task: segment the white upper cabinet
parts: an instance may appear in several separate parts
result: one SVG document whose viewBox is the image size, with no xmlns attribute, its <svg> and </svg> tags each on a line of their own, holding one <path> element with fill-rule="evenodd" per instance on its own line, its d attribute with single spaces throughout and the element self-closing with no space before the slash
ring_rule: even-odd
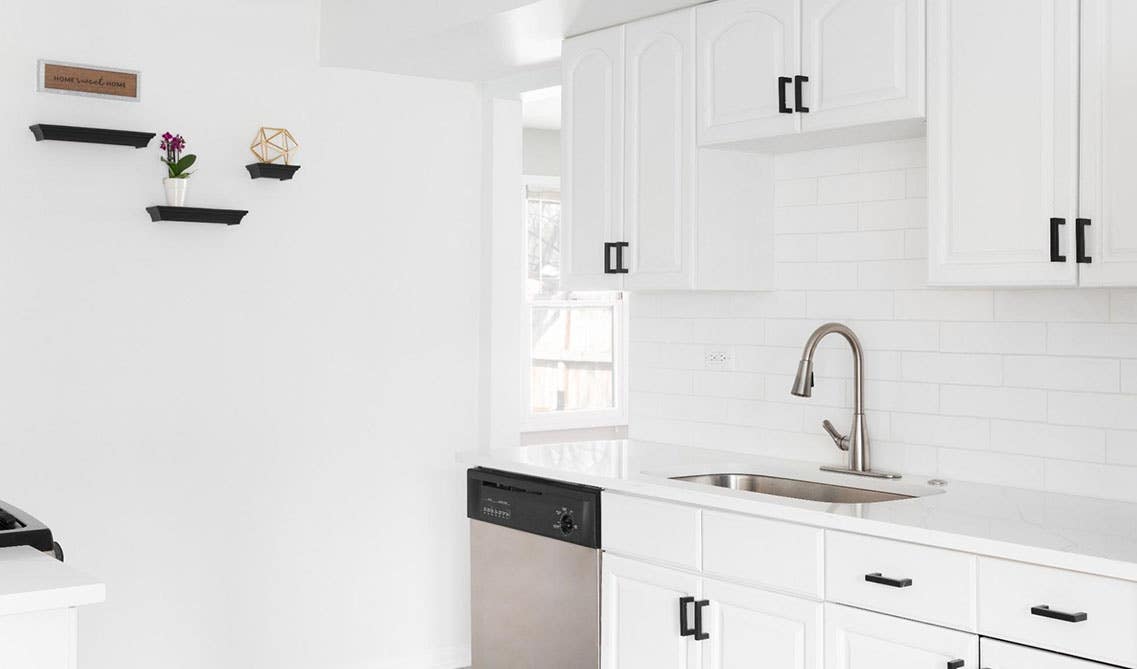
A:
<svg viewBox="0 0 1137 669">
<path fill-rule="evenodd" d="M 810 110 L 800 115 L 803 132 L 924 117 L 925 27 L 924 0 L 802 0 L 802 40 L 801 71 L 809 79 L 805 84 L 804 106 Z"/>
<path fill-rule="evenodd" d="M 694 14 L 690 10 L 661 15 L 626 26 L 625 67 L 626 95 L 624 181 L 625 203 L 623 240 L 627 242 L 625 288 L 687 288 L 691 282 L 694 209 L 693 175 L 695 167 L 694 98 L 690 93 L 694 87 Z"/>
<path fill-rule="evenodd" d="M 792 77 L 799 72 L 799 0 L 720 0 L 697 7 L 699 106 L 699 144 L 706 145 L 797 133 L 800 127 L 799 115 L 792 113 Z"/>
<path fill-rule="evenodd" d="M 794 149 L 922 134 L 924 113 L 925 29 L 924 0 L 721 0 L 697 7 L 700 145 L 737 144 L 746 148 Z"/>
<path fill-rule="evenodd" d="M 588 34 L 564 42 L 562 56 L 562 217 L 574 224 L 562 226 L 562 282 L 568 287 L 580 290 L 613 290 L 622 287 L 621 274 L 604 271 L 607 264 L 614 269 L 615 251 L 608 244 L 620 240 L 623 233 L 624 79 L 624 50 L 625 28 L 621 26 Z"/>
<path fill-rule="evenodd" d="M 979 669 L 979 636 L 844 606 L 825 604 L 825 639 L 826 669 Z"/>
<path fill-rule="evenodd" d="M 565 40 L 562 55 L 562 212 L 561 241 L 563 290 L 757 290 L 770 288 L 773 280 L 773 189 L 771 156 L 700 149 L 696 141 L 696 9 L 685 9 Z"/>
<path fill-rule="evenodd" d="M 1078 85 L 1078 0 L 928 0 L 928 145 L 930 280 L 932 284 L 986 286 L 1066 286 L 1077 284 L 1074 239 L 1077 197 Z"/>
<path fill-rule="evenodd" d="M 1079 267 L 1081 284 L 1091 286 L 1137 285 L 1137 173 L 1134 155 L 1137 150 L 1137 125 L 1132 121 L 1137 113 L 1137 41 L 1133 38 L 1137 25 L 1137 3 L 1130 0 L 1082 0 L 1081 115 L 1081 140 L 1079 217 L 1086 222 L 1069 222 L 1083 228 L 1085 252 Z M 1071 262 L 1077 254 L 1076 246 L 1071 253 Z"/>
</svg>

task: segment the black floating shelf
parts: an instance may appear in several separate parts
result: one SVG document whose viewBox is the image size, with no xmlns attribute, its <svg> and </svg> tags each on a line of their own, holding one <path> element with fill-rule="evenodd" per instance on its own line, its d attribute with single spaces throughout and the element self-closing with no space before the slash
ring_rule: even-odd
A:
<svg viewBox="0 0 1137 669">
<path fill-rule="evenodd" d="M 209 223 L 229 225 L 238 225 L 248 212 L 244 210 L 216 209 L 191 207 L 163 206 L 151 206 L 146 209 L 154 222 L 165 221 L 175 221 Z"/>
<path fill-rule="evenodd" d="M 51 140 L 129 146 L 136 148 L 145 148 L 156 133 L 142 132 L 60 125 L 36 124 L 28 127 L 38 141 Z"/>
<path fill-rule="evenodd" d="M 286 180 L 292 179 L 295 173 L 300 169 L 300 165 L 290 165 L 267 163 L 255 163 L 246 165 L 252 179 L 263 178 Z"/>
</svg>

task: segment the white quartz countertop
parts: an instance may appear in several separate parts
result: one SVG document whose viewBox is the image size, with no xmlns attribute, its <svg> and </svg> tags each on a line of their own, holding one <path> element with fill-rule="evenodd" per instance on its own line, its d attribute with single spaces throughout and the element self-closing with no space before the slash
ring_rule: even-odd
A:
<svg viewBox="0 0 1137 669">
<path fill-rule="evenodd" d="M 65 608 L 101 602 L 105 599 L 105 587 L 103 583 L 29 546 L 0 548 L 0 616 L 44 610 Z"/>
<path fill-rule="evenodd" d="M 629 440 L 609 440 L 540 445 L 463 453 L 458 456 L 460 463 L 535 476 L 844 531 L 855 532 L 1003 558 L 1137 581 L 1137 504 L 951 480 L 943 488 L 928 485 L 928 477 L 911 475 L 894 482 L 820 471 L 815 463 L 766 458 L 737 453 Z M 875 489 L 919 496 L 908 499 L 871 504 L 832 504 L 785 498 L 672 480 L 668 477 L 712 473 L 750 473 Z"/>
</svg>

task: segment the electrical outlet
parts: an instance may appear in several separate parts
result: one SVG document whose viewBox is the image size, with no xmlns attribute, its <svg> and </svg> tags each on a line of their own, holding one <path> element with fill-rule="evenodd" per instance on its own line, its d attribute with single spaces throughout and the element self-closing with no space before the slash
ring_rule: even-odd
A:
<svg viewBox="0 0 1137 669">
<path fill-rule="evenodd" d="M 704 352 L 704 367 L 711 370 L 726 371 L 734 369 L 734 365 L 735 357 L 733 349 L 724 347 L 707 347 Z"/>
</svg>

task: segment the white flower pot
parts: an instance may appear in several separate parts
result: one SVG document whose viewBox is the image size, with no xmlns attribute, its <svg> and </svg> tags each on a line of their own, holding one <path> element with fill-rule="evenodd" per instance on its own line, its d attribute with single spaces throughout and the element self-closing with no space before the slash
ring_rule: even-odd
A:
<svg viewBox="0 0 1137 669">
<path fill-rule="evenodd" d="M 164 178 L 164 183 L 166 198 L 166 204 L 169 206 L 185 206 L 185 201 L 189 180 L 184 178 Z"/>
</svg>

